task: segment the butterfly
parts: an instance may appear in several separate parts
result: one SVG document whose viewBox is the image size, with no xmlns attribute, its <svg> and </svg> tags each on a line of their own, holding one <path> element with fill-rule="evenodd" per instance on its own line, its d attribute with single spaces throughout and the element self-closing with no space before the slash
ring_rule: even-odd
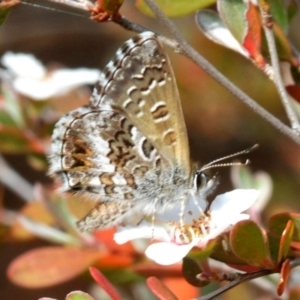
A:
<svg viewBox="0 0 300 300">
<path fill-rule="evenodd" d="M 106 228 L 123 223 L 137 223 L 146 216 L 152 216 L 159 211 L 163 211 L 178 205 L 184 206 L 187 201 L 194 200 L 204 196 L 210 188 L 202 171 L 191 162 L 187 133 L 175 77 L 167 53 L 153 32 L 144 32 L 125 42 L 105 68 L 93 91 L 89 104 L 72 111 L 60 119 L 55 126 L 52 137 L 49 174 L 57 178 L 61 185 L 60 191 L 80 194 L 95 201 L 96 205 L 78 224 L 79 230 L 86 231 Z"/>
</svg>

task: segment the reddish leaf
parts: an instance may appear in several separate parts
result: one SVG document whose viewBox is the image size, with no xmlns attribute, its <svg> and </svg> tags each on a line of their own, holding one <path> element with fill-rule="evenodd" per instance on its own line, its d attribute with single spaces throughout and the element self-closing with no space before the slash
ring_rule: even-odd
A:
<svg viewBox="0 0 300 300">
<path fill-rule="evenodd" d="M 249 0 L 248 5 L 248 7 L 246 13 L 246 18 L 248 27 L 246 32 L 242 43 L 245 49 L 246 48 L 247 49 L 250 55 L 254 60 L 259 67 L 262 68 L 265 66 L 265 61 L 261 53 L 262 30 L 262 28 L 260 16 L 257 6 L 253 5 Z"/>
<path fill-rule="evenodd" d="M 281 275 L 280 280 L 277 287 L 277 293 L 280 297 L 284 291 L 285 288 L 288 282 L 288 279 L 291 271 L 290 264 L 290 260 L 285 260 L 285 261 L 282 265 L 281 269 L 280 274 Z"/>
<path fill-rule="evenodd" d="M 177 300 L 177 298 L 160 280 L 155 277 L 149 277 L 146 282 L 149 288 L 159 299 L 164 300 Z"/>
<path fill-rule="evenodd" d="M 300 242 L 291 242 L 291 248 L 294 250 L 300 251 Z"/>
<path fill-rule="evenodd" d="M 151 262 L 142 262 L 144 263 L 135 264 L 131 269 L 135 272 L 139 274 L 147 277 L 151 275 L 156 276 L 160 278 L 171 277 L 181 277 L 182 275 L 181 265 L 177 264 L 170 265 L 166 266 L 162 266 Z"/>
<path fill-rule="evenodd" d="M 29 288 L 38 288 L 50 286 L 66 281 L 78 275 L 84 271 L 95 261 L 102 255 L 100 251 L 85 250 L 76 248 L 58 247 L 45 247 L 32 250 L 16 258 L 8 267 L 7 274 L 11 281 L 18 285 Z"/>
<path fill-rule="evenodd" d="M 294 230 L 294 223 L 290 219 L 286 225 L 285 229 L 283 232 L 281 237 L 279 250 L 278 257 L 278 262 L 279 262 L 283 261 L 281 260 L 287 257 L 292 239 Z"/>
<path fill-rule="evenodd" d="M 287 91 L 296 101 L 300 103 L 300 87 L 297 85 L 290 85 L 286 86 L 286 88 Z"/>
<path fill-rule="evenodd" d="M 178 277 L 176 277 L 172 276 L 172 277 L 163 278 L 162 281 L 168 288 L 168 289 L 172 291 L 173 295 L 174 293 L 178 299 L 194 299 L 198 297 L 199 295 L 199 288 L 193 286 L 188 283 L 182 276 Z"/>
<path fill-rule="evenodd" d="M 90 267 L 89 269 L 90 273 L 93 278 L 98 284 L 101 288 L 102 287 L 113 300 L 121 300 L 121 298 L 118 293 L 114 287 L 104 275 L 97 269 L 93 267 Z"/>
<path fill-rule="evenodd" d="M 270 268 L 274 267 L 270 257 L 268 240 L 266 234 L 257 224 L 250 220 L 246 220 L 238 223 L 233 227 L 230 233 L 230 242 L 232 250 L 236 255 L 247 262 L 252 265 Z"/>
<path fill-rule="evenodd" d="M 123 268 L 128 267 L 133 265 L 134 259 L 132 256 L 128 255 L 125 253 L 107 253 L 107 254 L 103 256 L 99 259 L 97 261 L 97 266 L 101 267 L 102 268 Z"/>
</svg>

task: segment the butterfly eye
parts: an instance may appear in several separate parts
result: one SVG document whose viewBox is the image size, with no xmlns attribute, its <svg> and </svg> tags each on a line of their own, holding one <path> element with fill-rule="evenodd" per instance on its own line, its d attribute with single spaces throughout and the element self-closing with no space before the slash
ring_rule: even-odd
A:
<svg viewBox="0 0 300 300">
<path fill-rule="evenodd" d="M 211 177 L 202 171 L 198 171 L 195 175 L 194 182 L 194 186 L 199 193 L 205 198 L 209 195 L 214 191 L 218 184 L 218 180 L 216 176 Z"/>
<path fill-rule="evenodd" d="M 195 183 L 196 183 L 197 189 L 198 190 L 206 189 L 207 186 L 210 180 L 210 179 L 204 172 L 200 172 L 196 174 Z"/>
</svg>

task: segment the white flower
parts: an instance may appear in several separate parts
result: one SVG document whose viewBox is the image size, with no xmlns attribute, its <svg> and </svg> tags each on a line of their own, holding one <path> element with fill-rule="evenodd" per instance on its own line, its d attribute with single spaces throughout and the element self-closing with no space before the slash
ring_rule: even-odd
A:
<svg viewBox="0 0 300 300">
<path fill-rule="evenodd" d="M 36 59 L 33 55 L 20 53 L 18 55 L 11 52 L 7 52 L 1 57 L 1 62 L 13 76 L 13 86 L 16 91 L 35 100 L 44 100 L 60 94 L 66 93 L 75 88 L 81 85 L 88 84 L 94 84 L 100 75 L 100 71 L 95 69 L 80 68 L 76 69 L 60 69 L 52 71 L 47 71 L 40 61 Z"/>
<path fill-rule="evenodd" d="M 259 195 L 259 191 L 251 189 L 239 189 L 217 196 L 210 206 L 210 212 L 206 214 L 203 213 L 206 207 L 206 203 L 202 200 L 198 204 L 203 212 L 199 212 L 199 207 L 190 201 L 185 217 L 190 216 L 190 212 L 193 212 L 193 216 L 194 222 L 183 226 L 186 231 L 183 235 L 182 229 L 178 223 L 172 226 L 154 226 L 150 223 L 144 222 L 136 227 L 120 227 L 113 238 L 118 244 L 122 244 L 128 241 L 140 238 L 153 239 L 161 242 L 151 244 L 146 250 L 145 253 L 147 257 L 162 265 L 168 265 L 180 262 L 182 258 L 186 256 L 190 250 L 194 247 L 204 248 L 210 240 L 216 237 L 222 233 L 229 230 L 231 226 L 242 220 L 248 219 L 250 215 L 241 213 L 246 210 L 255 202 Z M 177 217 L 180 208 L 177 208 Z"/>
</svg>

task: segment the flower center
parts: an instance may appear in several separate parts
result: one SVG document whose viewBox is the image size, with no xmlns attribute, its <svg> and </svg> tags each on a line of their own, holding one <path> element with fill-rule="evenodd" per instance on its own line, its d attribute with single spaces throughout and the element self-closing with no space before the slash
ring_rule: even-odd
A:
<svg viewBox="0 0 300 300">
<path fill-rule="evenodd" d="M 198 219 L 193 219 L 192 223 L 190 224 L 181 225 L 180 223 L 176 222 L 170 222 L 169 224 L 171 227 L 171 237 L 174 242 L 178 244 L 187 244 L 191 242 L 195 239 L 203 238 L 211 232 L 212 226 L 210 211 L 205 212 L 207 213 L 202 213 Z"/>
</svg>

